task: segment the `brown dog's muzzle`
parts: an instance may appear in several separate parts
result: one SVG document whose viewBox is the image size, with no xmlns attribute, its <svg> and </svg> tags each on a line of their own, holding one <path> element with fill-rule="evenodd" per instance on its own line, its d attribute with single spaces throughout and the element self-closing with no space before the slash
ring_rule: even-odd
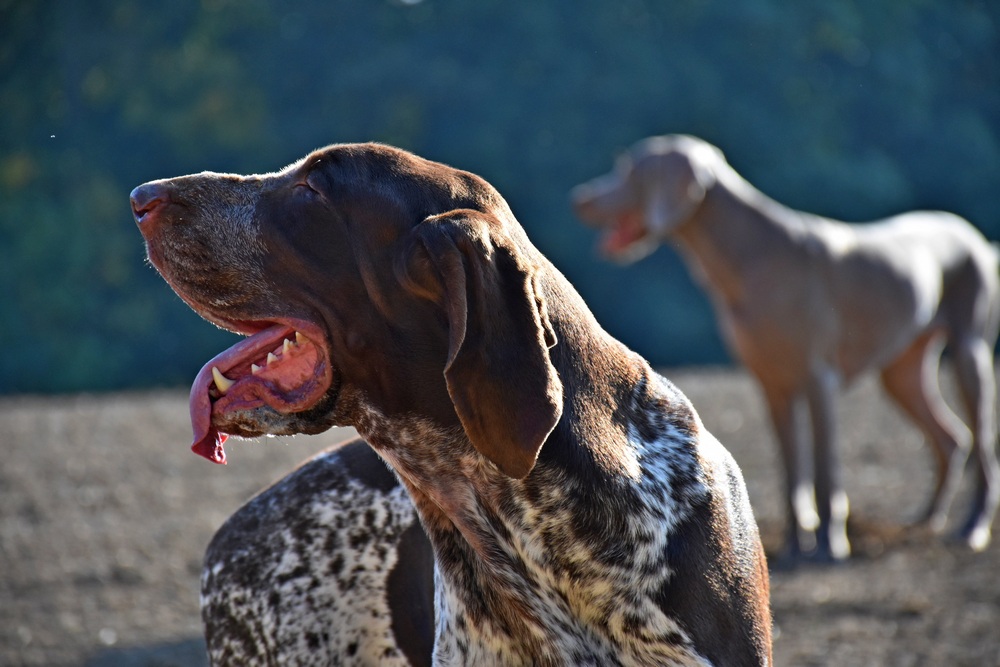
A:
<svg viewBox="0 0 1000 667">
<path fill-rule="evenodd" d="M 169 181 L 156 181 L 137 186 L 130 195 L 132 213 L 146 242 L 149 259 L 186 303 L 205 318 L 225 328 L 249 336 L 205 363 L 191 386 L 190 411 L 194 440 L 192 450 L 217 464 L 227 462 L 223 446 L 228 434 L 255 436 L 273 430 L 275 424 L 288 420 L 289 416 L 309 409 L 325 398 L 333 383 L 333 372 L 323 330 L 312 322 L 286 314 L 249 311 L 243 302 L 237 307 L 206 307 L 204 289 L 218 289 L 225 280 L 218 276 L 218 253 L 203 252 L 217 243 L 207 231 L 208 225 L 185 197 L 185 186 Z M 198 248 L 191 247 L 188 233 L 201 232 Z M 202 275 L 195 280 L 191 275 L 179 278 L 178 273 Z"/>
</svg>

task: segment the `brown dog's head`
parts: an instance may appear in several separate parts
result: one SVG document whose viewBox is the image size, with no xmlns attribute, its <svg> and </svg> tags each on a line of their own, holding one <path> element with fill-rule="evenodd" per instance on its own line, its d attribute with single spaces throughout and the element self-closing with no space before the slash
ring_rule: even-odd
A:
<svg viewBox="0 0 1000 667">
<path fill-rule="evenodd" d="M 132 206 L 152 263 L 181 298 L 208 321 L 249 337 L 205 364 L 191 388 L 191 410 L 196 452 L 223 463 L 225 433 L 244 436 L 319 432 L 335 424 L 358 425 L 360 404 L 390 416 L 414 415 L 446 426 L 461 425 L 475 448 L 511 477 L 523 477 L 531 470 L 541 446 L 562 414 L 562 386 L 548 355 L 555 339 L 538 283 L 544 274 L 537 255 L 496 190 L 477 177 L 385 145 L 335 145 L 315 152 L 279 172 L 255 177 L 205 173 L 147 183 L 132 191 Z"/>
<path fill-rule="evenodd" d="M 639 141 L 617 160 L 615 167 L 611 172 L 574 188 L 570 196 L 575 212 L 585 223 L 606 230 L 601 242 L 601 252 L 617 262 L 630 263 L 645 257 L 674 230 L 692 218 L 715 179 L 714 166 L 724 159 L 717 148 L 699 139 L 685 135 L 654 136 Z"/>
</svg>

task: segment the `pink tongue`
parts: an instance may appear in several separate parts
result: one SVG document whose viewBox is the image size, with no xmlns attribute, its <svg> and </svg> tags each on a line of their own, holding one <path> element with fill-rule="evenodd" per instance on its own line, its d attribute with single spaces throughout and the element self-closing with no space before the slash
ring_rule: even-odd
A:
<svg viewBox="0 0 1000 667">
<path fill-rule="evenodd" d="M 223 445 L 228 438 L 227 434 L 218 432 L 215 428 L 210 426 L 208 432 L 204 438 L 195 442 L 192 446 L 191 450 L 215 463 L 222 464 L 227 464 L 225 451 Z"/>
<path fill-rule="evenodd" d="M 221 353 L 206 364 L 197 375 L 191 387 L 189 406 L 194 440 L 191 450 L 215 463 L 226 464 L 226 457 L 223 445 L 228 436 L 220 432 L 211 424 L 212 406 L 209 389 L 213 382 L 212 368 L 216 367 L 224 374 L 247 359 L 260 359 L 282 342 L 284 338 L 294 335 L 294 328 L 283 324 L 277 324 L 247 338 Z"/>
</svg>

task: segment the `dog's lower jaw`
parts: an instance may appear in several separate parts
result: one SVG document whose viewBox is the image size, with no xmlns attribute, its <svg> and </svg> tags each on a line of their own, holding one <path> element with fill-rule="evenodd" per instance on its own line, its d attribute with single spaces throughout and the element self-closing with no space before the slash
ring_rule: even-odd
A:
<svg viewBox="0 0 1000 667">
<path fill-rule="evenodd" d="M 243 438 L 255 438 L 263 436 L 286 436 L 304 434 L 311 435 L 324 432 L 336 426 L 349 426 L 349 420 L 339 414 L 340 386 L 335 382 L 326 396 L 315 405 L 301 412 L 283 413 L 265 405 L 243 410 L 236 410 L 219 415 L 213 415 L 212 426 L 221 433 Z"/>
</svg>

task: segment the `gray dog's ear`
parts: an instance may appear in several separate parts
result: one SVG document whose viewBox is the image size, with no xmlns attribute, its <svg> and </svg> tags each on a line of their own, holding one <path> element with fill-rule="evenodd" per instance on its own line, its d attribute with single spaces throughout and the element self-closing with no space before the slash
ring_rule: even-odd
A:
<svg viewBox="0 0 1000 667">
<path fill-rule="evenodd" d="M 561 417 L 563 401 L 562 384 L 550 359 L 549 350 L 556 342 L 537 283 L 536 268 L 524 258 L 497 218 L 477 211 L 459 210 L 430 218 L 415 227 L 400 268 L 405 284 L 418 295 L 438 303 L 445 312 L 449 328 L 449 352 L 444 372 L 447 388 L 462 426 L 475 448 L 509 477 L 521 479 L 531 472 L 543 444 Z"/>
<path fill-rule="evenodd" d="M 647 228 L 655 237 L 662 237 L 692 216 L 704 199 L 707 191 L 716 183 L 715 164 L 723 159 L 718 149 L 708 144 L 700 143 L 682 151 L 673 151 L 660 158 L 659 173 L 656 177 L 657 187 L 649 188 L 644 205 L 644 216 Z"/>
</svg>

